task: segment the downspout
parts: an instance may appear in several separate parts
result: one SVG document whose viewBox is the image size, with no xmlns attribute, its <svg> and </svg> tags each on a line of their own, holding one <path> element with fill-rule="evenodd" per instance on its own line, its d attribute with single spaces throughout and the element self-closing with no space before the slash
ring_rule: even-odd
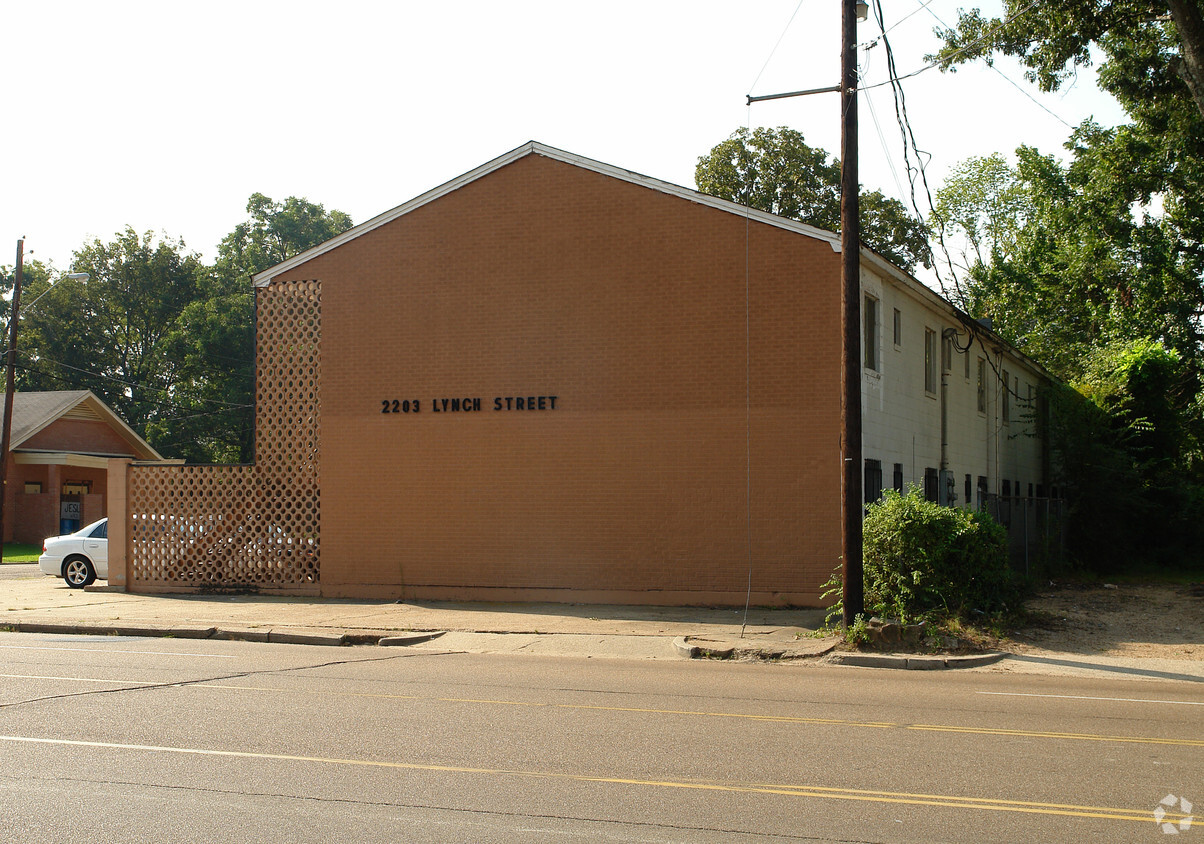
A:
<svg viewBox="0 0 1204 844">
<path fill-rule="evenodd" d="M 950 335 L 956 330 L 946 328 L 942 333 L 939 354 L 939 364 L 941 368 L 939 400 L 940 424 L 940 455 L 938 481 L 938 502 L 944 506 L 953 506 L 950 494 L 948 448 L 948 413 L 947 398 L 949 369 L 946 365 L 946 348 L 952 341 Z M 951 349 L 949 356 L 951 362 Z"/>
</svg>

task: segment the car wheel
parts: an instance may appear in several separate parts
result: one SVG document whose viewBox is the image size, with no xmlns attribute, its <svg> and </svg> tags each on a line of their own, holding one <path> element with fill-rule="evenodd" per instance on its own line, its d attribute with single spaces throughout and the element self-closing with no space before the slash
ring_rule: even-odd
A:
<svg viewBox="0 0 1204 844">
<path fill-rule="evenodd" d="M 86 557 L 74 556 L 67 559 L 64 564 L 63 577 L 68 586 L 72 588 L 83 588 L 94 582 L 96 578 L 96 573 L 90 561 Z"/>
</svg>

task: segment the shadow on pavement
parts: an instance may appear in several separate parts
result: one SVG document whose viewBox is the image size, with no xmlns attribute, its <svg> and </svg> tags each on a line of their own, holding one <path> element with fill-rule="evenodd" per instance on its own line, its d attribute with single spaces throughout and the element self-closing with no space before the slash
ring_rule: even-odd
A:
<svg viewBox="0 0 1204 844">
<path fill-rule="evenodd" d="M 1073 668 L 1077 668 L 1158 679 L 1179 680 L 1200 683 L 1204 683 L 1204 677 L 1196 675 L 1184 674 L 1100 663 L 1053 658 L 1013 654 L 1009 654 L 1007 659 L 1016 661 Z"/>
</svg>

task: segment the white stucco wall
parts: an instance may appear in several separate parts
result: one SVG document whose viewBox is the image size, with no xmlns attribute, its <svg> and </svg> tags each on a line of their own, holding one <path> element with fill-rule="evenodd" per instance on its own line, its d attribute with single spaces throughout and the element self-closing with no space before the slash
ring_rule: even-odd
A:
<svg viewBox="0 0 1204 844">
<path fill-rule="evenodd" d="M 917 283 L 862 264 L 863 308 L 863 459 L 882 461 L 882 489 L 893 488 L 895 464 L 903 466 L 903 483 L 923 486 L 925 469 L 941 469 L 941 338 L 948 328 L 956 331 L 949 370 L 944 374 L 947 429 L 947 467 L 954 477 L 955 506 L 977 505 L 978 478 L 986 477 L 988 493 L 1026 496 L 1050 493 L 1043 472 L 1043 451 L 1035 420 L 1037 387 L 1047 379 L 1036 366 L 986 331 L 970 331 L 950 305 Z M 865 365 L 865 320 L 874 318 L 876 310 L 878 351 L 875 369 Z M 933 391 L 925 388 L 925 330 L 934 332 L 936 358 Z M 978 367 L 981 359 L 985 375 L 985 411 L 978 407 Z M 1006 370 L 1012 395 L 1005 402 L 1002 375 Z M 899 310 L 899 338 L 895 343 L 894 313 Z M 865 307 L 865 295 L 878 302 L 875 309 Z M 966 498 L 966 475 L 970 475 L 971 501 Z"/>
</svg>

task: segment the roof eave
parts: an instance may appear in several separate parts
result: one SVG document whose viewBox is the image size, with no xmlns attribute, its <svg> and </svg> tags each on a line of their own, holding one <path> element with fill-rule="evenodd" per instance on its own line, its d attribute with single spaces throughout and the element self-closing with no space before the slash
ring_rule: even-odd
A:
<svg viewBox="0 0 1204 844">
<path fill-rule="evenodd" d="M 255 287 L 267 287 L 274 278 L 481 178 L 526 156 L 535 154 L 733 214 L 752 220 L 785 229 L 827 242 L 838 253 L 840 245 L 839 236 L 819 228 L 754 209 L 729 201 L 539 143 L 531 140 L 523 145 L 328 240 L 253 276 L 252 282 Z"/>
</svg>

